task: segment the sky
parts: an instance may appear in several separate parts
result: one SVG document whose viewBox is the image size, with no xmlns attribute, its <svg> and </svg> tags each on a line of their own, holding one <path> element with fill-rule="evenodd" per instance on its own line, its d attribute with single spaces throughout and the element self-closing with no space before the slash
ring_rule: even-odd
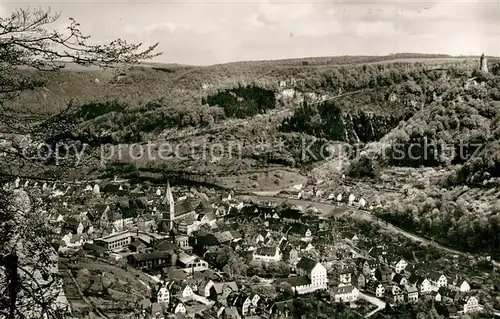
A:
<svg viewBox="0 0 500 319">
<path fill-rule="evenodd" d="M 51 7 L 53 12 L 62 12 L 61 18 L 48 28 L 63 30 L 70 16 L 79 22 L 84 33 L 92 35 L 91 40 L 96 43 L 108 42 L 117 38 L 148 45 L 159 42 L 158 51 L 164 53 L 154 60 L 158 62 L 204 65 L 246 60 L 261 60 L 306 57 L 349 55 L 383 55 L 402 52 L 437 53 L 456 55 L 489 55 L 500 56 L 500 1 L 443 1 L 418 2 L 405 0 L 393 1 L 302 1 L 226 0 L 212 1 L 198 0 L 172 1 L 166 0 L 148 1 L 80 0 L 52 1 L 32 0 L 28 2 L 13 0 L 0 0 L 0 15 L 3 17 L 14 9 L 22 7 Z"/>
</svg>

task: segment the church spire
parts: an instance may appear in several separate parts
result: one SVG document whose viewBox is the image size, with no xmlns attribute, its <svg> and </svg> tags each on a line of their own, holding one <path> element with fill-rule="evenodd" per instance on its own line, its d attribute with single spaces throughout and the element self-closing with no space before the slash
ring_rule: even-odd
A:
<svg viewBox="0 0 500 319">
<path fill-rule="evenodd" d="M 169 182 L 167 180 L 167 187 L 164 199 L 163 200 L 163 204 L 174 204 L 174 199 L 171 190 Z"/>
</svg>

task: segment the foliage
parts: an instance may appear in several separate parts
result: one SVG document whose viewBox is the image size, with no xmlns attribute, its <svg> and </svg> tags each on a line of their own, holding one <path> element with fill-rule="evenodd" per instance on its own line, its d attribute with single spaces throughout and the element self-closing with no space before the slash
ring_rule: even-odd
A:
<svg viewBox="0 0 500 319">
<path fill-rule="evenodd" d="M 80 65 L 92 65 L 104 68 L 114 67 L 120 64 L 130 65 L 157 56 L 154 52 L 157 44 L 141 51 L 141 44 L 130 44 L 120 38 L 108 44 L 92 44 L 88 42 L 89 37 L 81 33 L 80 25 L 72 18 L 66 32 L 49 31 L 49 25 L 57 21 L 60 15 L 41 9 L 17 9 L 9 16 L 0 18 L 0 46 L 2 54 L 0 54 L 0 127 L 9 127 L 14 134 L 31 133 L 35 139 L 44 133 L 37 130 L 48 126 L 41 125 L 33 127 L 28 119 L 18 115 L 29 113 L 10 109 L 6 104 L 26 91 L 45 84 L 42 77 L 36 75 L 33 69 L 39 70 L 43 74 L 61 70 L 66 65 L 60 61 L 73 62 Z M 0 237 L 3 238 L 0 250 L 2 264 L 0 289 L 2 293 L 0 310 L 4 318 L 65 318 L 67 310 L 57 306 L 56 301 L 63 286 L 57 273 L 57 255 L 47 240 L 52 236 L 50 228 L 46 226 L 46 215 L 38 208 L 39 202 L 32 203 L 27 193 L 6 194 L 1 190 L 0 207 L 1 220 L 0 229 Z M 8 171 L 10 163 L 24 161 L 31 165 L 47 163 L 38 163 L 39 157 L 27 161 L 21 148 L 15 147 L 12 152 L 2 154 L 2 163 Z M 95 112 L 117 111 L 116 105 L 106 105 L 108 109 L 93 108 L 84 110 L 86 114 L 79 114 L 89 118 L 95 117 Z M 65 132 L 70 131 L 71 123 L 58 123 L 54 120 L 47 130 L 55 135 L 60 133 L 53 133 L 61 128 Z M 29 72 L 20 72 L 21 67 L 29 67 Z M 28 174 L 33 174 L 32 169 L 28 168 Z"/>
<path fill-rule="evenodd" d="M 239 87 L 221 92 L 207 97 L 202 100 L 202 104 L 207 104 L 211 106 L 223 107 L 226 117 L 231 117 L 242 118 L 254 116 L 276 107 L 276 100 L 273 91 L 253 86 L 244 87 L 240 85 Z"/>
</svg>

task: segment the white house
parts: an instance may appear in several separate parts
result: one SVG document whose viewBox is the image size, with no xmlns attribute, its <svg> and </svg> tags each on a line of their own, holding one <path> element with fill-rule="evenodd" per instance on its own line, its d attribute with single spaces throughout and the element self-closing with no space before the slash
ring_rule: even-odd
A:
<svg viewBox="0 0 500 319">
<path fill-rule="evenodd" d="M 400 273 L 407 267 L 408 263 L 404 258 L 399 258 L 401 259 L 397 259 L 392 263 L 393 269 L 394 267 L 395 272 L 399 274 Z"/>
<path fill-rule="evenodd" d="M 205 261 L 196 256 L 187 254 L 185 252 L 181 252 L 178 257 L 178 261 L 183 267 L 185 272 L 202 271 L 208 269 L 208 263 Z"/>
<path fill-rule="evenodd" d="M 257 294 L 255 294 L 252 298 L 252 305 L 255 307 L 259 306 L 258 305 L 259 300 L 260 302 L 261 297 Z"/>
<path fill-rule="evenodd" d="M 342 302 L 350 302 L 355 301 L 358 299 L 359 295 L 359 290 L 355 287 L 351 285 L 346 285 L 348 286 L 340 286 L 336 288 L 335 289 L 333 296 L 335 298 L 331 298 L 337 303 Z"/>
<path fill-rule="evenodd" d="M 257 249 L 253 252 L 253 260 L 256 261 L 271 262 L 275 262 L 280 261 L 282 257 L 279 247 L 275 246 L 271 247 L 261 247 Z"/>
<path fill-rule="evenodd" d="M 420 294 L 424 294 L 429 293 L 433 291 L 433 288 L 430 281 L 426 278 L 424 278 L 417 281 L 417 285 L 416 285 L 420 292 Z"/>
<path fill-rule="evenodd" d="M 182 293 L 182 298 L 187 299 L 188 299 L 192 298 L 194 293 L 193 292 L 192 288 L 188 285 L 187 284 L 183 286 Z"/>
<path fill-rule="evenodd" d="M 174 309 L 174 313 L 180 313 L 184 314 L 186 313 L 186 309 L 183 303 L 182 302 L 178 302 Z"/>
<path fill-rule="evenodd" d="M 341 202 L 342 200 L 342 194 L 339 194 L 337 197 L 337 202 Z"/>
<path fill-rule="evenodd" d="M 215 286 L 214 282 L 211 280 L 207 280 L 209 281 L 203 282 L 199 285 L 198 290 L 199 294 L 204 297 L 209 297 L 210 295 L 210 289 Z"/>
<path fill-rule="evenodd" d="M 443 287 L 447 287 L 447 278 L 443 274 L 435 272 L 433 272 L 429 274 L 429 280 L 434 290 L 439 290 L 439 288 Z"/>
<path fill-rule="evenodd" d="M 466 281 L 463 279 L 455 279 L 453 283 L 449 285 L 449 287 L 450 289 L 459 291 L 463 293 L 466 293 L 470 291 L 470 286 L 467 281 Z"/>
<path fill-rule="evenodd" d="M 320 289 L 326 289 L 328 284 L 327 271 L 325 267 L 319 262 L 318 262 L 306 257 L 302 257 L 297 264 L 297 272 L 302 275 L 308 275 L 311 281 L 311 285 L 315 290 Z"/>
<path fill-rule="evenodd" d="M 464 314 L 471 313 L 476 311 L 479 310 L 479 302 L 477 298 L 473 296 L 469 296 L 471 297 L 467 297 L 462 301 L 463 311 Z"/>
<path fill-rule="evenodd" d="M 351 194 L 348 199 L 349 205 L 353 205 L 354 202 L 356 198 L 354 194 Z"/>
<path fill-rule="evenodd" d="M 266 231 L 262 231 L 264 232 L 258 232 L 260 233 L 256 236 L 256 240 L 255 240 L 257 244 L 260 242 L 264 242 L 267 238 L 271 237 L 271 236 L 270 232 Z"/>
<path fill-rule="evenodd" d="M 166 305 L 168 305 L 170 301 L 170 294 L 169 290 L 165 287 L 161 287 L 163 288 L 160 288 L 157 294 L 157 299 L 158 303 Z"/>
</svg>

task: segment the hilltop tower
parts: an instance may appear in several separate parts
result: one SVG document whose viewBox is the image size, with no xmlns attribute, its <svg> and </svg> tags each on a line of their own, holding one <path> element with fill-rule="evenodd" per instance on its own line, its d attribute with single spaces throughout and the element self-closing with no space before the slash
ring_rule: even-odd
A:
<svg viewBox="0 0 500 319">
<path fill-rule="evenodd" d="M 169 207 L 168 208 L 169 212 L 169 219 L 168 217 L 169 225 L 168 229 L 170 232 L 173 228 L 173 225 L 175 217 L 175 204 L 173 196 L 171 190 L 169 182 L 167 180 L 167 187 L 166 191 L 165 196 L 162 203 L 165 208 Z"/>
<path fill-rule="evenodd" d="M 484 52 L 481 56 L 480 61 L 480 70 L 487 73 L 488 72 L 487 59 L 484 54 Z"/>
</svg>

